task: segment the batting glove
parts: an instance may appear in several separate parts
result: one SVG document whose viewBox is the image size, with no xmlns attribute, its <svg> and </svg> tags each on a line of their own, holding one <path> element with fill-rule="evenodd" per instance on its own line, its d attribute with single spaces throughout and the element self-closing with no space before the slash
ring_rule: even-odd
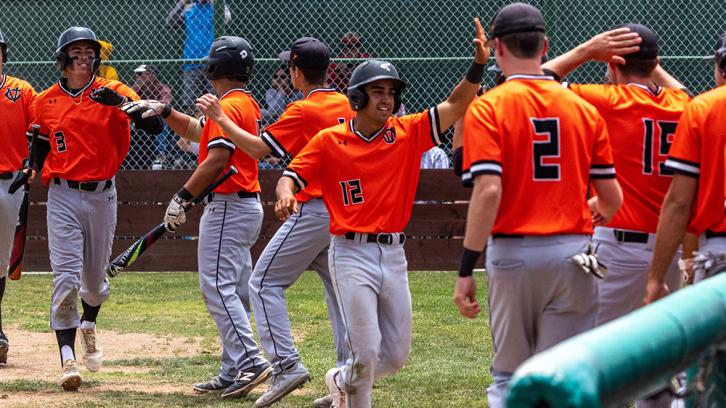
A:
<svg viewBox="0 0 726 408">
<path fill-rule="evenodd" d="M 186 222 L 185 208 L 189 206 L 193 197 L 184 187 L 179 192 L 174 195 L 167 208 L 164 219 L 164 225 L 167 231 L 172 233 L 182 224 Z"/>
<path fill-rule="evenodd" d="M 171 114 L 172 108 L 168 105 L 156 100 L 138 100 L 140 101 L 131 102 L 124 104 L 121 108 L 126 114 L 131 115 L 141 113 L 141 118 L 146 118 L 156 116 L 160 116 L 165 119 Z"/>
<path fill-rule="evenodd" d="M 605 275 L 607 272 L 607 267 L 599 262 L 596 255 L 596 247 L 595 249 L 591 243 L 588 246 L 587 252 L 578 253 L 571 257 L 571 261 L 581 268 L 586 274 L 591 274 L 599 279 L 604 279 Z"/>
<path fill-rule="evenodd" d="M 90 94 L 90 98 L 94 101 L 100 104 L 108 106 L 119 107 L 127 102 L 127 98 L 121 95 L 115 91 L 109 88 L 104 87 L 100 87 L 92 90 Z"/>
</svg>

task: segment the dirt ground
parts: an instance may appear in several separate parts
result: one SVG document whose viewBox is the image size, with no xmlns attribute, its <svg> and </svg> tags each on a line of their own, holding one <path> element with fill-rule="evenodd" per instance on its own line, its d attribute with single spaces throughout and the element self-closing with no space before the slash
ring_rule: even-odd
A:
<svg viewBox="0 0 726 408">
<path fill-rule="evenodd" d="M 0 365 L 0 382 L 21 380 L 57 382 L 60 377 L 59 355 L 54 335 L 50 333 L 40 333 L 23 331 L 11 327 L 5 331 L 11 342 L 7 365 Z M 88 388 L 82 387 L 79 393 L 64 393 L 61 388 L 30 392 L 5 391 L 0 388 L 0 407 L 44 406 L 52 406 L 65 400 L 72 401 L 87 400 L 94 394 L 109 391 L 133 390 L 137 392 L 160 393 L 174 392 L 193 393 L 188 385 L 164 384 L 135 380 L 133 374 L 110 382 L 105 380 L 101 385 Z M 152 356 L 156 358 L 193 356 L 202 353 L 201 340 L 174 337 L 164 338 L 147 334 L 99 332 L 99 337 L 104 353 L 104 361 L 145 357 Z M 131 374 L 148 370 L 144 367 L 112 367 L 113 371 L 127 372 Z M 81 376 L 88 372 L 84 366 L 80 366 Z M 81 349 L 77 339 L 76 350 Z M 79 354 L 79 363 L 83 364 Z"/>
</svg>

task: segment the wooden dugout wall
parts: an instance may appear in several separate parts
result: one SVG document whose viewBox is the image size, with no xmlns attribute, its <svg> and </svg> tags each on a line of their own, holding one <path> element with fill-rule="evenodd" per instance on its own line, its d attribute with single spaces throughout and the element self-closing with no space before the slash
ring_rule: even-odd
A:
<svg viewBox="0 0 726 408">
<path fill-rule="evenodd" d="M 467 206 L 470 190 L 462 187 L 459 179 L 448 169 L 438 170 L 422 170 L 411 220 L 405 231 L 408 239 L 405 245 L 410 270 L 457 270 L 464 231 Z M 190 175 L 192 171 L 120 171 L 116 177 L 116 184 L 118 195 L 118 216 L 112 258 L 129 246 L 136 239 L 160 223 L 169 200 Z M 153 245 L 129 270 L 136 271 L 196 271 L 198 226 L 202 211 L 198 208 L 189 212 L 187 223 L 180 227 L 175 234 L 168 234 Z M 47 237 L 46 206 L 47 188 L 36 181 L 31 189 L 28 235 L 24 264 L 24 271 L 50 271 Z M 260 236 L 252 251 L 255 260 L 281 224 L 273 214 L 274 188 L 282 171 L 266 170 L 260 172 L 264 218 Z"/>
</svg>

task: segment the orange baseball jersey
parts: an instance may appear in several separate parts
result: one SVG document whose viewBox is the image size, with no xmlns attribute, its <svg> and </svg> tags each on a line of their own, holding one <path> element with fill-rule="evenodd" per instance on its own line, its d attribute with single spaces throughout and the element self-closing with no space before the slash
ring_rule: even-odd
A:
<svg viewBox="0 0 726 408">
<path fill-rule="evenodd" d="M 287 154 L 295 157 L 316 133 L 322 130 L 352 119 L 355 114 L 351 108 L 347 97 L 332 89 L 314 89 L 302 100 L 292 102 L 277 121 L 266 128 L 261 135 L 262 140 L 268 145 L 274 155 L 283 159 Z M 300 202 L 305 202 L 312 198 L 317 198 L 321 196 L 320 187 L 316 185 L 310 185 L 304 190 L 297 193 L 295 198 Z"/>
<path fill-rule="evenodd" d="M 220 127 L 213 120 L 205 120 L 200 141 L 198 159 L 200 164 L 206 159 L 209 149 L 216 148 L 224 148 L 232 152 L 225 166 L 224 172 L 233 164 L 239 172 L 231 177 L 214 190 L 214 192 L 226 194 L 243 191 L 248 192 L 260 192 L 260 186 L 258 180 L 258 162 L 240 150 L 236 148 L 233 142 L 225 135 Z M 253 134 L 258 134 L 259 123 L 261 115 L 259 106 L 249 91 L 242 89 L 232 89 L 219 98 L 221 106 L 227 116 L 238 126 L 244 130 Z"/>
<path fill-rule="evenodd" d="M 696 97 L 686 108 L 679 122 L 673 144 L 666 165 L 676 173 L 698 178 L 697 196 L 693 206 L 688 231 L 698 235 L 708 230 L 720 233 L 726 233 L 726 220 L 723 209 L 725 192 L 724 180 L 726 176 L 724 152 L 726 148 L 726 133 L 722 124 L 726 115 L 726 86 L 722 86 Z"/>
<path fill-rule="evenodd" d="M 610 227 L 652 233 L 656 232 L 661 205 L 672 180 L 672 172 L 665 164 L 679 118 L 690 98 L 683 90 L 659 88 L 655 94 L 644 85 L 631 83 L 626 85 L 569 85 L 570 89 L 596 107 L 601 115 L 606 120 L 618 180 L 623 192 L 623 204 L 608 225 Z"/>
<path fill-rule="evenodd" d="M 78 181 L 97 181 L 110 179 L 116 174 L 128 151 L 130 142 L 130 118 L 118 108 L 104 105 L 92 101 L 89 96 L 92 89 L 103 87 L 109 88 L 133 100 L 139 100 L 138 96 L 132 89 L 120 82 L 94 76 L 85 87 L 74 92 L 67 87 L 65 79 L 60 81 L 38 95 L 34 102 L 34 122 L 41 126 L 39 138 L 50 141 L 50 152 L 45 162 L 42 174 L 42 180 L 46 185 L 54 177 Z"/>
<path fill-rule="evenodd" d="M 19 170 L 23 165 L 23 160 L 28 156 L 28 147 L 25 135 L 31 123 L 32 115 L 32 105 L 36 92 L 28 82 L 8 75 L 3 75 L 0 84 L 0 127 L 0 142 L 3 147 L 0 154 L 0 172 L 11 172 Z"/>
<path fill-rule="evenodd" d="M 348 232 L 375 233 L 403 231 L 409 220 L 420 173 L 420 162 L 423 152 L 440 144 L 438 110 L 434 107 L 425 112 L 399 117 L 390 117 L 382 128 L 368 138 L 355 129 L 355 119 L 322 131 L 315 136 L 292 161 L 282 175 L 292 178 L 300 190 L 313 183 L 320 183 L 323 199 L 330 215 L 330 231 L 337 236 Z"/>
<path fill-rule="evenodd" d="M 485 174 L 501 175 L 502 196 L 492 233 L 535 235 L 568 234 L 591 234 L 593 229 L 590 211 L 585 200 L 589 181 L 593 178 L 615 178 L 615 171 L 605 122 L 594 107 L 563 87 L 550 76 L 532 75 L 512 75 L 503 83 L 472 102 L 465 116 L 464 127 L 464 155 L 462 180 L 469 186 L 477 176 Z"/>
</svg>

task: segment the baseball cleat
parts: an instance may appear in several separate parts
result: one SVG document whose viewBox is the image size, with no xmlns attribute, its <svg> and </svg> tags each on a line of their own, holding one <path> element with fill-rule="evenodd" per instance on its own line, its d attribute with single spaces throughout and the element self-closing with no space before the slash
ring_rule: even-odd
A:
<svg viewBox="0 0 726 408">
<path fill-rule="evenodd" d="M 223 398 L 236 398 L 245 396 L 258 385 L 266 381 L 270 376 L 273 370 L 269 363 L 265 363 L 264 365 L 254 368 L 250 371 L 240 371 L 232 384 L 224 390 L 221 396 Z"/>
<path fill-rule="evenodd" d="M 62 370 L 63 372 L 61 379 L 60 384 L 65 391 L 77 391 L 82 383 L 82 379 L 78 370 L 76 361 L 72 359 L 67 359 L 63 364 Z"/>
<path fill-rule="evenodd" d="M 7 356 L 9 349 L 9 343 L 7 339 L 2 336 L 0 336 L 0 364 L 7 364 Z"/>
<path fill-rule="evenodd" d="M 338 368 L 331 368 L 326 374 L 325 378 L 325 382 L 328 388 L 331 399 L 331 408 L 345 408 L 347 396 L 344 390 L 340 389 L 336 381 L 336 377 L 341 370 Z"/>
<path fill-rule="evenodd" d="M 325 396 L 314 400 L 313 405 L 316 408 L 330 408 L 332 405 L 332 398 L 329 394 Z"/>
<path fill-rule="evenodd" d="M 201 394 L 219 391 L 223 391 L 231 385 L 233 384 L 233 381 L 229 381 L 217 376 L 204 383 L 200 383 L 194 384 L 193 389 L 196 394 Z"/>
<path fill-rule="evenodd" d="M 89 371 L 96 372 L 100 370 L 102 363 L 102 358 L 103 354 L 97 339 L 95 324 L 94 327 L 89 329 L 80 329 L 81 335 L 81 342 L 84 358 L 84 364 Z"/>
<path fill-rule="evenodd" d="M 299 361 L 291 370 L 284 371 L 278 374 L 273 374 L 269 389 L 260 397 L 255 401 L 255 407 L 259 408 L 266 407 L 280 400 L 297 388 L 301 388 L 306 382 L 310 381 L 310 374 Z"/>
</svg>

